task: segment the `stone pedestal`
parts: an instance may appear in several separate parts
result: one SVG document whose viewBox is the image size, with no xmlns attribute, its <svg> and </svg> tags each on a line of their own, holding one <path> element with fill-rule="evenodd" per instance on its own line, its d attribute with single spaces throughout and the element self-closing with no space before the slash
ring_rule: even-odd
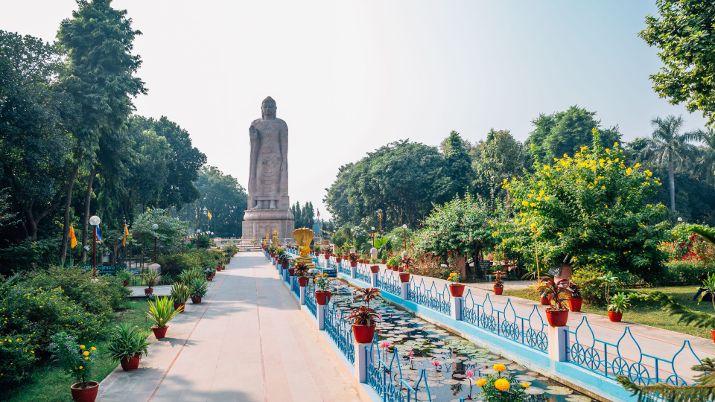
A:
<svg viewBox="0 0 715 402">
<path fill-rule="evenodd" d="M 291 237 L 294 229 L 294 218 L 291 210 L 267 209 L 250 209 L 245 211 L 244 218 L 242 224 L 242 235 L 243 239 L 250 239 L 257 240 L 263 238 L 268 234 L 272 236 L 275 229 L 278 233 L 279 241 Z"/>
</svg>

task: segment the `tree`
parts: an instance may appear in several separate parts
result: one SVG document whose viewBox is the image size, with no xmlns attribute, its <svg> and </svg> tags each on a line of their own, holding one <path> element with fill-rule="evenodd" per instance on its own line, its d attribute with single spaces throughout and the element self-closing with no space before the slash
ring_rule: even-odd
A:
<svg viewBox="0 0 715 402">
<path fill-rule="evenodd" d="M 658 72 L 650 76 L 655 91 L 662 97 L 666 97 L 674 104 L 684 103 L 689 111 L 701 110 L 711 126 L 715 123 L 715 87 L 712 80 L 715 75 L 715 41 L 713 34 L 713 26 L 715 22 L 715 2 L 699 0 L 656 0 L 660 16 L 646 16 L 646 28 L 639 34 L 648 45 L 659 48 L 658 54 L 663 64 Z"/>
<path fill-rule="evenodd" d="M 621 136 L 617 127 L 601 130 L 599 121 L 595 119 L 595 113 L 576 106 L 572 106 L 565 111 L 548 115 L 542 114 L 532 122 L 535 127 L 527 140 L 527 144 L 535 160 L 546 163 L 565 154 L 574 154 L 580 147 L 591 143 L 591 132 L 594 128 L 599 129 L 601 133 L 601 137 L 605 144 L 612 144 L 620 140 Z"/>
<path fill-rule="evenodd" d="M 423 228 L 417 233 L 417 245 L 418 249 L 446 258 L 450 252 L 465 256 L 471 256 L 475 266 L 478 267 L 482 252 L 496 244 L 496 240 L 492 234 L 494 232 L 493 219 L 494 212 L 483 199 L 468 194 L 462 198 L 458 197 L 442 205 L 436 206 L 430 214 L 425 218 Z"/>
<path fill-rule="evenodd" d="M 444 192 L 445 197 L 463 196 L 468 192 L 474 179 L 474 171 L 472 167 L 471 158 L 469 154 L 469 144 L 463 140 L 459 133 L 455 131 L 451 131 L 448 137 L 441 143 L 441 148 L 445 161 L 445 173 L 450 179 Z"/>
<path fill-rule="evenodd" d="M 508 130 L 497 130 L 491 129 L 487 135 L 487 139 L 478 143 L 471 149 L 475 174 L 473 186 L 477 194 L 492 202 L 506 194 L 500 184 L 506 179 L 521 175 L 528 170 L 529 156 L 523 145 L 516 140 Z"/>
<path fill-rule="evenodd" d="M 649 138 L 643 151 L 643 158 L 657 166 L 662 167 L 667 170 L 670 199 L 670 208 L 673 213 L 676 213 L 675 186 L 675 172 L 688 166 L 692 160 L 695 150 L 694 146 L 688 142 L 695 138 L 695 134 L 691 133 L 681 134 L 680 131 L 683 124 L 683 120 L 681 116 L 669 116 L 663 119 L 659 117 L 652 120 L 654 131 L 651 138 Z"/>
<path fill-rule="evenodd" d="M 657 246 L 667 238 L 666 208 L 661 204 L 650 204 L 660 184 L 651 171 L 643 169 L 639 163 L 629 166 L 625 164 L 623 152 L 616 142 L 611 148 L 604 148 L 595 129 L 592 148 L 584 146 L 572 157 L 567 155 L 549 164 L 535 164 L 535 172 L 523 178 L 516 178 L 505 182 L 514 214 L 513 224 L 529 235 L 531 242 L 522 252 L 526 254 L 538 248 L 542 262 L 553 267 L 568 259 L 577 267 L 589 267 L 605 270 L 623 269 L 646 279 L 653 278 L 661 269 L 664 256 Z"/>
<path fill-rule="evenodd" d="M 335 182 L 328 189 L 325 201 L 338 225 L 348 224 L 359 225 L 365 217 L 373 217 L 378 209 L 383 209 L 385 227 L 400 226 L 405 223 L 414 227 L 432 208 L 432 204 L 446 202 L 444 189 L 449 187 L 450 178 L 445 174 L 445 160 L 435 147 L 403 140 L 391 143 L 372 152 L 358 162 L 341 167 Z"/>
<path fill-rule="evenodd" d="M 157 208 L 149 209 L 137 216 L 131 226 L 130 232 L 132 240 L 138 243 L 143 253 L 153 250 L 155 239 L 159 253 L 166 253 L 178 250 L 184 237 L 188 235 L 188 223 L 171 216 L 168 210 Z M 159 225 L 156 230 L 152 229 L 154 224 Z"/>
<path fill-rule="evenodd" d="M 0 188 L 7 187 L 12 195 L 8 201 L 21 219 L 22 239 L 37 240 L 42 222 L 48 221 L 59 202 L 67 173 L 63 168 L 71 158 L 71 150 L 74 144 L 72 136 L 66 130 L 61 112 L 63 108 L 72 108 L 56 85 L 57 75 L 62 68 L 60 57 L 55 47 L 33 36 L 24 36 L 0 30 Z"/>
<path fill-rule="evenodd" d="M 167 166 L 170 173 L 160 193 L 159 204 L 162 208 L 174 207 L 181 208 L 182 204 L 194 202 L 199 196 L 199 192 L 194 184 L 198 178 L 199 170 L 206 162 L 206 156 L 193 146 L 189 133 L 174 122 L 163 116 L 158 120 L 133 115 L 129 123 L 131 128 L 141 130 L 152 130 L 158 135 L 165 138 L 171 149 L 171 156 L 167 162 Z"/>
<path fill-rule="evenodd" d="M 133 40 L 141 32 L 131 29 L 131 19 L 126 18 L 126 11 L 112 9 L 110 0 L 78 0 L 78 10 L 73 11 L 72 18 L 62 21 L 57 35 L 58 43 L 67 56 L 68 66 L 61 76 L 62 88 L 69 94 L 76 108 L 75 117 L 71 123 L 71 129 L 76 139 L 75 159 L 69 166 L 70 173 L 66 188 L 65 209 L 61 258 L 63 264 L 66 256 L 72 197 L 75 181 L 83 163 L 88 167 L 86 199 L 89 199 L 96 170 L 96 154 L 102 135 L 113 135 L 125 122 L 133 108 L 132 97 L 146 92 L 142 81 L 134 76 L 141 63 L 139 56 L 132 54 Z M 85 209 L 83 239 L 86 232 L 89 212 Z"/>
<path fill-rule="evenodd" d="M 296 202 L 291 208 L 292 213 L 293 211 L 295 226 L 297 228 L 303 228 L 303 227 L 312 229 L 315 222 L 314 208 L 311 202 L 306 202 L 302 208 L 300 202 Z"/>
<path fill-rule="evenodd" d="M 697 166 L 702 166 L 702 170 L 698 172 L 700 177 L 708 184 L 715 187 L 715 129 L 710 128 L 705 130 L 699 130 L 691 135 L 693 138 L 704 143 L 704 145 L 700 150 L 700 155 L 697 162 Z"/>
<path fill-rule="evenodd" d="M 227 237 L 240 237 L 242 230 L 242 222 L 247 203 L 247 194 L 245 189 L 238 183 L 237 179 L 220 171 L 216 166 L 206 166 L 201 168 L 195 185 L 199 194 L 198 200 L 185 206 L 179 213 L 180 218 L 189 222 L 194 222 L 194 227 L 212 231 L 218 236 Z M 204 208 L 213 215 L 209 222 L 203 212 Z"/>
</svg>

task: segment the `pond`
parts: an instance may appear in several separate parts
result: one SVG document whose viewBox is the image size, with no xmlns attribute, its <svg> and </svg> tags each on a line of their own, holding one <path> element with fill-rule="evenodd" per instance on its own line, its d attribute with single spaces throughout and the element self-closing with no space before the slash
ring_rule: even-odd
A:
<svg viewBox="0 0 715 402">
<path fill-rule="evenodd" d="M 378 297 L 370 305 L 382 315 L 377 334 L 379 347 L 388 353 L 382 360 L 389 361 L 394 346 L 398 350 L 403 378 L 413 385 L 419 378 L 421 369 L 425 369 L 430 392 L 434 401 L 456 401 L 469 395 L 469 382 L 465 377 L 466 370 L 473 370 L 476 374 L 475 379 L 485 375 L 494 374 L 493 365 L 499 363 L 506 365 L 508 373 L 515 375 L 519 381 L 529 383 L 526 391 L 532 401 L 574 402 L 591 401 L 592 399 L 520 365 L 422 319 Z M 353 287 L 341 280 L 333 282 L 333 297 L 331 301 L 338 308 L 348 310 L 352 304 Z M 479 401 L 479 388 L 475 384 L 472 388 L 472 398 Z M 418 400 L 425 400 L 423 393 L 418 393 Z"/>
</svg>

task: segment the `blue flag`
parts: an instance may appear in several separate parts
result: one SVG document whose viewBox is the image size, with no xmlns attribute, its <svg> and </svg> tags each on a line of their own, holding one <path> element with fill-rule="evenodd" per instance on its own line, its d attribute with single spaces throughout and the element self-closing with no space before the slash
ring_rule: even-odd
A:
<svg viewBox="0 0 715 402">
<path fill-rule="evenodd" d="M 99 225 L 98 225 L 96 226 L 95 227 L 95 234 L 97 241 L 102 241 L 101 230 Z"/>
</svg>

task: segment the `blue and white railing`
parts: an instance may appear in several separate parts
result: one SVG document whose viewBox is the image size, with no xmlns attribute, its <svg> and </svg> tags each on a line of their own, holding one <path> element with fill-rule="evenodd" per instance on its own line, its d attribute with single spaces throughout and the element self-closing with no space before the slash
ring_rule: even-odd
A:
<svg viewBox="0 0 715 402">
<path fill-rule="evenodd" d="M 399 352 L 397 346 L 387 347 L 379 347 L 375 338 L 370 346 L 368 353 L 367 372 L 367 382 L 384 401 L 399 401 L 404 402 L 419 401 L 431 401 L 431 397 L 425 369 L 421 369 L 417 380 L 411 383 L 403 376 Z M 418 399 L 418 392 L 422 395 Z"/>
</svg>

